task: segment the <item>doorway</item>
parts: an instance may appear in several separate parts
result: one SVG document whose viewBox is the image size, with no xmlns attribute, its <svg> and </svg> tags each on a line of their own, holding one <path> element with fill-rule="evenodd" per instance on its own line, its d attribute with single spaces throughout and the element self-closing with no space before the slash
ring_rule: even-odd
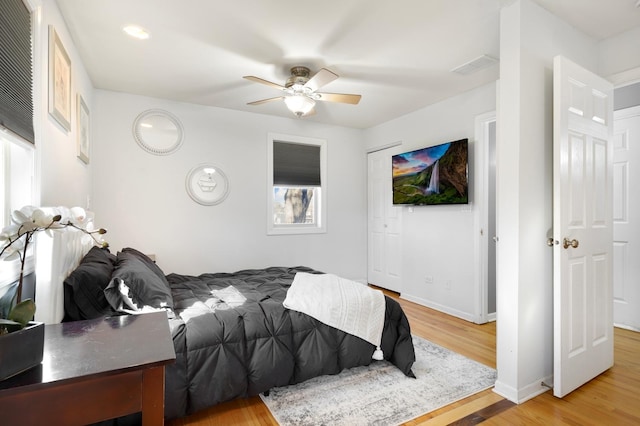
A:
<svg viewBox="0 0 640 426">
<path fill-rule="evenodd" d="M 636 196 L 637 192 L 633 190 L 634 184 L 640 181 L 640 84 L 636 84 L 637 88 L 636 93 L 635 106 L 630 107 L 626 104 L 620 109 L 614 111 L 614 170 L 613 175 L 614 195 L 613 217 L 614 223 L 613 284 L 614 308 L 614 325 L 640 332 L 640 267 L 636 261 L 640 256 L 640 221 L 637 216 L 640 209 L 640 198 Z M 615 90 L 615 95 L 629 93 L 627 87 Z"/>
</svg>

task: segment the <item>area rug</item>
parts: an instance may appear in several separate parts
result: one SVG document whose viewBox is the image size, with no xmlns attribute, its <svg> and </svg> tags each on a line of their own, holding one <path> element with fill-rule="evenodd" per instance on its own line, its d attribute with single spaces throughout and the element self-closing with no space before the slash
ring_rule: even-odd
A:
<svg viewBox="0 0 640 426">
<path fill-rule="evenodd" d="M 281 426 L 301 426 L 340 425 L 349 426 L 370 425 L 387 426 L 398 425 L 493 386 L 496 379 L 496 370 L 413 335 L 416 359 L 413 369 L 416 379 L 406 377 L 398 368 L 386 361 L 377 361 L 368 366 L 346 370 L 337 375 L 318 377 L 296 385 L 271 389 L 269 396 L 260 395 L 262 399 Z"/>
</svg>

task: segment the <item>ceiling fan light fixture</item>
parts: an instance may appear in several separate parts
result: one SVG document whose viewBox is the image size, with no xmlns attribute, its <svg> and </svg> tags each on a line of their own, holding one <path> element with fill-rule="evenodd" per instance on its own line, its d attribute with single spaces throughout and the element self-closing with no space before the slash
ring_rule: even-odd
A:
<svg viewBox="0 0 640 426">
<path fill-rule="evenodd" d="M 290 111 L 299 118 L 305 116 L 315 114 L 314 108 L 317 101 L 357 105 L 360 101 L 361 95 L 337 93 L 329 93 L 317 92 L 317 90 L 338 78 L 339 76 L 331 71 L 324 68 L 321 69 L 311 77 L 308 67 L 299 66 L 291 68 L 291 75 L 286 81 L 284 86 L 255 76 L 243 76 L 247 80 L 265 85 L 278 90 L 283 94 L 280 96 L 249 102 L 248 105 L 261 105 L 268 102 L 283 100 Z"/>
<path fill-rule="evenodd" d="M 313 109 L 315 105 L 315 101 L 306 96 L 299 94 L 284 97 L 284 101 L 288 109 L 297 116 L 301 117 L 309 113 Z"/>
</svg>

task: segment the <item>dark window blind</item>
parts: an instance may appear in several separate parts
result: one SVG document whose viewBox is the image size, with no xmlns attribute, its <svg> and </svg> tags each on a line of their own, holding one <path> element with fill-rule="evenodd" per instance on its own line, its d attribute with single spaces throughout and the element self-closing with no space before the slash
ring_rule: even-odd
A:
<svg viewBox="0 0 640 426">
<path fill-rule="evenodd" d="M 321 186 L 320 159 L 320 146 L 291 143 L 278 141 L 273 141 L 273 170 L 274 174 L 273 179 L 274 185 L 305 186 Z"/>
<path fill-rule="evenodd" d="M 0 5 L 0 125 L 34 144 L 32 84 L 32 52 L 31 29 L 31 16 L 30 12 L 21 0 L 1 0 Z"/>
</svg>

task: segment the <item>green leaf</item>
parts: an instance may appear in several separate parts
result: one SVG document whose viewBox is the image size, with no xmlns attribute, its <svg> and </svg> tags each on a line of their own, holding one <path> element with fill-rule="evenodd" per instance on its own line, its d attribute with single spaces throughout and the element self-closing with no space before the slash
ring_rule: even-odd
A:
<svg viewBox="0 0 640 426">
<path fill-rule="evenodd" d="M 36 309 L 36 305 L 32 299 L 26 299 L 20 303 L 15 306 L 9 313 L 8 319 L 21 323 L 23 327 L 32 319 L 35 313 Z"/>
<path fill-rule="evenodd" d="M 21 330 L 23 327 L 23 325 L 17 322 L 5 319 L 0 319 L 0 335 L 9 333 Z"/>
</svg>

